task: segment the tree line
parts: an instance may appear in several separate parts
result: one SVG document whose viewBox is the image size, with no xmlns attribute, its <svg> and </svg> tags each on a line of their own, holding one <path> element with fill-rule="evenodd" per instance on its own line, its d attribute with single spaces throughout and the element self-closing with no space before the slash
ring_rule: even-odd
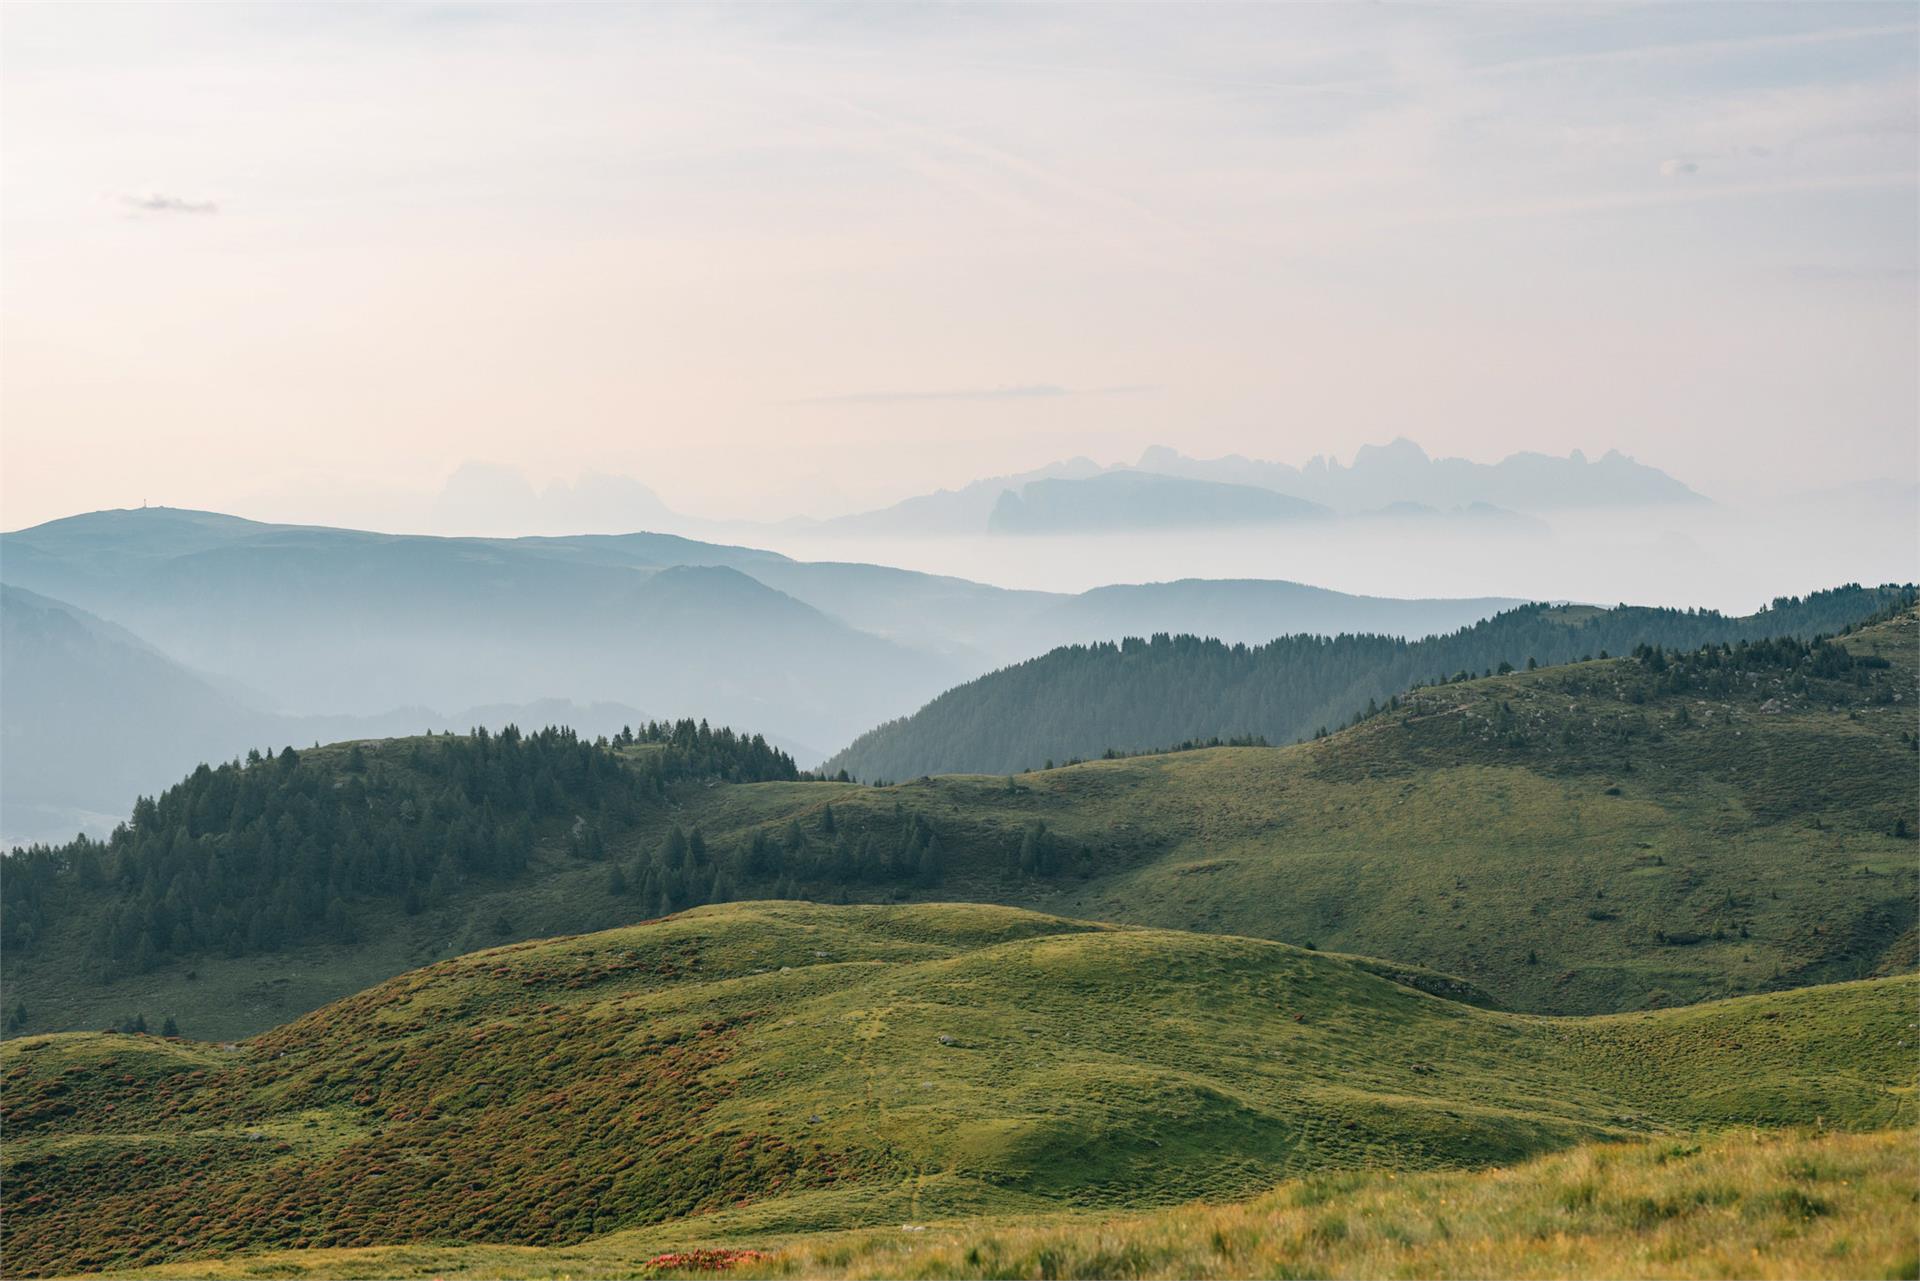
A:
<svg viewBox="0 0 1920 1281">
<path fill-rule="evenodd" d="M 657 915 L 745 897 L 847 901 L 853 893 L 886 890 L 898 894 L 937 887 L 958 861 L 958 841 L 943 837 L 927 815 L 910 812 L 897 800 L 889 812 L 861 811 L 852 822 L 840 817 L 829 802 L 815 815 L 791 818 L 779 831 L 759 826 L 723 848 L 713 848 L 700 829 L 670 825 L 664 836 L 628 858 L 610 858 L 602 841 L 585 834 L 575 846 L 576 855 L 609 861 L 607 891 Z M 1021 827 L 1011 840 L 1001 836 L 1002 855 L 968 849 L 975 870 L 1021 879 L 1093 874 L 1093 851 L 1083 843 L 1064 839 L 1036 820 Z"/>
<path fill-rule="evenodd" d="M 445 902 L 470 882 L 509 882 L 526 869 L 539 833 L 562 823 L 574 840 L 629 829 L 678 780 L 761 781 L 801 777 L 791 758 L 760 738 L 685 720 L 625 729 L 611 740 L 589 742 L 567 729 L 475 731 L 299 752 L 292 747 L 198 770 L 157 797 L 143 797 L 107 839 L 16 849 L 6 858 L 6 894 L 0 904 L 0 948 L 27 951 L 65 912 L 92 914 L 85 955 L 103 974 L 142 972 L 171 957 L 218 950 L 236 957 L 318 940 L 353 941 L 362 905 L 385 902 L 412 914 Z"/>
<path fill-rule="evenodd" d="M 1801 597 L 1781 597 L 1751 616 L 1728 616 L 1712 610 L 1628 607 L 1576 610 L 1536 603 L 1507 611 L 1450 634 L 1415 640 L 1380 635 L 1290 636 L 1253 646 L 1171 634 L 1063 647 L 947 691 L 915 714 L 869 731 L 826 765 L 862 778 L 904 778 L 937 773 L 1010 773 L 1060 761 L 1142 750 L 1163 743 L 1256 737 L 1279 743 L 1296 741 L 1352 718 L 1417 684 L 1436 684 L 1526 667 L 1627 653 L 1640 644 L 1689 649 L 1780 636 L 1809 639 L 1915 603 L 1914 587 L 1850 585 Z"/>
</svg>

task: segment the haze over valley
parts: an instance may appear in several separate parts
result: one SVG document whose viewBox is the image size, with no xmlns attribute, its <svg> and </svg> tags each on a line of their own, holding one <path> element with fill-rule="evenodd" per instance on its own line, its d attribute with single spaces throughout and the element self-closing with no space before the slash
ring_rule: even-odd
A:
<svg viewBox="0 0 1920 1281">
<path fill-rule="evenodd" d="M 1920 1277 L 1920 145 L 1920 22 L 1911 3 L 1414 4 L 1034 3 L 12 3 L 0 5 L 0 1263 L 6 1278 L 1170 1281 L 1300 1277 L 1702 1281 Z"/>
<path fill-rule="evenodd" d="M 0 537 L 7 594 L 0 635 L 27 714 L 9 720 L 4 786 L 16 841 L 99 831 L 117 796 L 156 790 L 202 759 L 230 759 L 255 746 L 556 718 L 588 735 L 644 719 L 692 716 L 757 727 L 810 766 L 878 722 L 905 714 L 959 681 L 1065 643 L 1197 628 L 1236 642 L 1300 631 L 1418 635 L 1455 629 L 1515 602 L 1506 599 L 1402 600 L 1359 597 L 1277 581 L 1174 582 L 1067 594 L 1012 591 L 873 565 L 795 562 L 774 553 L 650 534 L 507 540 L 385 535 L 315 527 L 265 526 L 215 514 L 150 508 L 85 515 Z"/>
<path fill-rule="evenodd" d="M 1413 640 L 1455 631 L 1532 599 L 1641 603 L 1747 614 L 1779 594 L 1761 583 L 1812 591 L 1837 584 L 1835 565 L 1881 567 L 1870 583 L 1920 577 L 1896 538 L 1866 556 L 1858 544 L 1873 515 L 1896 524 L 1912 515 L 1898 492 L 1854 504 L 1846 525 L 1811 508 L 1825 538 L 1788 519 L 1756 527 L 1666 474 L 1611 453 L 1596 462 L 1519 455 L 1494 466 L 1432 458 L 1405 440 L 1360 451 L 1351 467 L 1316 459 L 1302 469 L 1235 458 L 1201 462 L 1154 449 L 1135 467 L 1100 468 L 1079 459 L 1029 475 L 987 479 L 833 522 L 760 524 L 687 521 L 645 492 L 603 480 L 547 492 L 497 484 L 494 516 L 480 519 L 484 469 L 456 470 L 435 511 L 489 528 L 548 528 L 578 504 L 588 525 L 649 517 L 709 538 L 655 531 L 462 537 L 267 523 L 161 507 L 99 512 L 0 535 L 7 660 L 36 712 L 11 719 L 1 776 L 12 843 L 110 831 L 125 796 L 156 791 L 201 760 L 232 759 L 252 747 L 493 725 L 560 723 L 594 736 L 651 718 L 693 717 L 755 728 L 807 766 L 861 762 L 836 752 L 960 684 L 1061 647 L 1178 634 L 1249 646 L 1297 635 L 1369 634 Z M 1289 742 L 1395 691 L 1391 683 L 1321 692 L 1295 722 L 1224 710 L 1157 735 L 1066 739 L 1017 763 L 1256 732 Z M 873 548 L 907 562 L 1000 570 L 1012 583 L 1093 582 L 1066 592 L 839 558 Z M 1630 579 L 1648 594 L 1481 592 L 1499 583 L 1616 586 Z M 896 754 L 852 766 L 864 776 L 922 773 L 935 767 Z M 1337 581 L 1386 582 L 1392 591 L 1354 594 L 1308 585 L 1317 569 Z M 1009 760 L 993 751 L 940 768 L 1002 769 Z M 717 537 L 731 536 L 814 552 L 812 560 Z M 583 490 L 611 496 L 599 510 Z"/>
<path fill-rule="evenodd" d="M 956 476 L 947 488 L 829 517 L 803 514 L 808 500 L 794 495 L 795 513 L 749 519 L 739 512 L 694 515 L 637 479 L 589 472 L 537 486 L 519 467 L 469 461 L 450 467 L 438 489 L 383 496 L 376 505 L 322 492 L 294 500 L 241 497 L 230 510 L 258 519 L 352 525 L 364 520 L 387 532 L 512 536 L 653 531 L 777 551 L 797 560 L 874 563 L 1021 589 L 1075 593 L 1104 585 L 1190 578 L 1277 578 L 1390 597 L 1477 596 L 1697 605 L 1742 612 L 1785 588 L 1812 590 L 1854 577 L 1875 581 L 1906 579 L 1916 571 L 1909 533 L 1920 528 L 1920 485 L 1890 477 L 1819 489 L 1785 481 L 1772 490 L 1723 494 L 1607 449 L 1596 456 L 1523 453 L 1492 462 L 1431 456 L 1415 440 L 1357 446 L 1349 459 L 1315 457 L 1293 464 L 1237 457 L 1198 460 L 1161 445 L 1108 464 L 1077 456 L 1007 476 Z"/>
</svg>

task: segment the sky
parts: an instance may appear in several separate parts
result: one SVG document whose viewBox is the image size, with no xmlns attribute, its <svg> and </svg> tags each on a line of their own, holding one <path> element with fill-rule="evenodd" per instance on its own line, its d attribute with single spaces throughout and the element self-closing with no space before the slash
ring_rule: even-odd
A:
<svg viewBox="0 0 1920 1281">
<path fill-rule="evenodd" d="M 1081 453 L 1111 464 L 1154 444 L 1298 462 L 1408 435 L 1439 456 L 1619 449 L 1723 500 L 1917 474 L 1920 41 L 1912 4 L 803 6 L 13 5 L 0 9 L 0 524 L 12 529 L 76 511 L 149 502 L 377 526 L 469 461 L 515 468 L 540 485 L 589 473 L 633 478 L 680 511 L 718 519 L 836 514 Z"/>
</svg>

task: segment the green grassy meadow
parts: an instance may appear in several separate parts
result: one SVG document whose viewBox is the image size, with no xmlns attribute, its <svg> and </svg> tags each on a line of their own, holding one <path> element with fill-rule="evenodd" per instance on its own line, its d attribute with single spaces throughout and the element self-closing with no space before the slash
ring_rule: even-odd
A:
<svg viewBox="0 0 1920 1281">
<path fill-rule="evenodd" d="M 1380 966 L 1258 939 L 1100 925 L 984 905 L 881 907 L 748 903 L 703 908 L 649 925 L 490 950 L 407 974 L 245 1042 L 223 1046 L 102 1033 L 16 1038 L 1 1051 L 8 1270 L 15 1275 L 118 1269 L 274 1250 L 463 1243 L 570 1246 L 618 1232 L 676 1225 L 702 1240 L 1250 1198 L 1285 1180 L 1335 1171 L 1477 1169 L 1589 1144 L 1750 1126 L 1882 1130 L 1916 1123 L 1910 1024 L 1920 981 L 1906 975 L 1681 1008 L 1568 1020 L 1485 1009 L 1384 977 Z"/>
<path fill-rule="evenodd" d="M 1081 763 L 1013 777 L 948 776 L 889 785 L 678 777 L 636 806 L 600 849 L 567 814 L 541 820 L 524 869 L 446 882 L 410 911 L 369 897 L 353 939 L 233 955 L 205 950 L 128 974 L 87 959 L 111 887 L 75 885 L 6 963 L 6 1003 L 30 1012 L 0 1049 L 0 1186 L 6 1274 L 611 1276 L 735 1271 L 752 1276 L 1914 1276 L 1919 1054 L 1914 791 L 1920 614 L 1911 612 L 1843 638 L 1853 658 L 1691 669 L 1681 659 L 1611 658 L 1417 689 L 1342 732 L 1288 748 L 1220 748 Z M 702 834 L 708 877 L 769 864 L 731 900 L 666 914 L 628 889 L 675 828 Z M 322 797 L 421 759 L 408 743 L 312 750 L 282 767 Z M 134 1013 L 176 1020 L 189 1039 L 92 1031 Z M 870 850 L 938 850 L 906 876 Z M 619 749 L 641 774 L 660 745 Z"/>
<path fill-rule="evenodd" d="M 1903 1130 L 1856 1134 L 1733 1132 L 1696 1140 L 1644 1140 L 1587 1144 L 1511 1166 L 1471 1172 L 1348 1171 L 1296 1178 L 1244 1203 L 1196 1203 L 1145 1212 L 1078 1211 L 990 1220 L 928 1221 L 813 1234 L 754 1233 L 697 1221 L 619 1232 L 570 1246 L 425 1245 L 280 1251 L 136 1269 L 116 1276 L 162 1278 L 526 1277 L 539 1279 L 730 1274 L 743 1277 L 956 1278 L 1516 1277 L 1541 1278 L 1909 1278 L 1920 1268 L 1910 1222 L 1920 1170 L 1920 1133 Z"/>
</svg>

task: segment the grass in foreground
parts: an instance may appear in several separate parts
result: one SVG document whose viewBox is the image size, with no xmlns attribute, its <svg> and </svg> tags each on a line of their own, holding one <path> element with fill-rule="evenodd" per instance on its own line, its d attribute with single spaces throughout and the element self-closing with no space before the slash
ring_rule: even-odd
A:
<svg viewBox="0 0 1920 1281">
<path fill-rule="evenodd" d="M 1250 939 L 1095 925 L 978 904 L 881 908 L 773 903 L 705 908 L 646 926 L 493 950 L 417 971 L 232 1048 L 99 1033 L 16 1039 L 0 1049 L 0 1095 L 8 1139 L 0 1153 L 8 1275 L 42 1275 L 227 1258 L 253 1251 L 475 1242 L 570 1248 L 630 1229 L 664 1233 L 664 1248 L 889 1225 L 1228 1202 L 1331 1171 L 1493 1167 L 1590 1142 L 1741 1127 L 1883 1130 L 1914 1125 L 1912 1010 L 1920 982 L 1907 975 L 1665 1011 L 1551 1020 L 1434 998 L 1362 961 Z"/>
<path fill-rule="evenodd" d="M 1514 1166 L 1469 1173 L 1345 1172 L 1293 1180 L 1252 1201 L 1229 1205 L 1198 1204 L 1126 1217 L 1080 1215 L 923 1225 L 803 1237 L 688 1241 L 685 1229 L 620 1233 L 569 1248 L 417 1247 L 280 1252 L 148 1269 L 127 1276 L 289 1277 L 450 1276 L 578 1277 L 703 1275 L 715 1270 L 673 1266 L 696 1248 L 718 1263 L 732 1250 L 750 1251 L 725 1271 L 740 1277 L 1197 1277 L 1600 1277 L 1911 1278 L 1920 1273 L 1915 1211 L 1920 1195 L 1920 1134 L 1904 1129 L 1863 1135 L 1731 1134 L 1705 1140 L 1591 1144 Z"/>
<path fill-rule="evenodd" d="M 1911 1131 L 1859 1136 L 1725 1138 L 1702 1145 L 1677 1142 L 1595 1145 L 1511 1167 L 1473 1173 L 1404 1175 L 1371 1172 L 1301 1179 L 1244 1205 L 1191 1207 L 1128 1219 L 943 1233 L 923 1244 L 907 1244 L 904 1233 L 796 1244 L 748 1275 L 842 1275 L 850 1277 L 1913 1277 L 1917 1271 L 1915 1203 L 1920 1196 L 1920 1150 Z"/>
</svg>

